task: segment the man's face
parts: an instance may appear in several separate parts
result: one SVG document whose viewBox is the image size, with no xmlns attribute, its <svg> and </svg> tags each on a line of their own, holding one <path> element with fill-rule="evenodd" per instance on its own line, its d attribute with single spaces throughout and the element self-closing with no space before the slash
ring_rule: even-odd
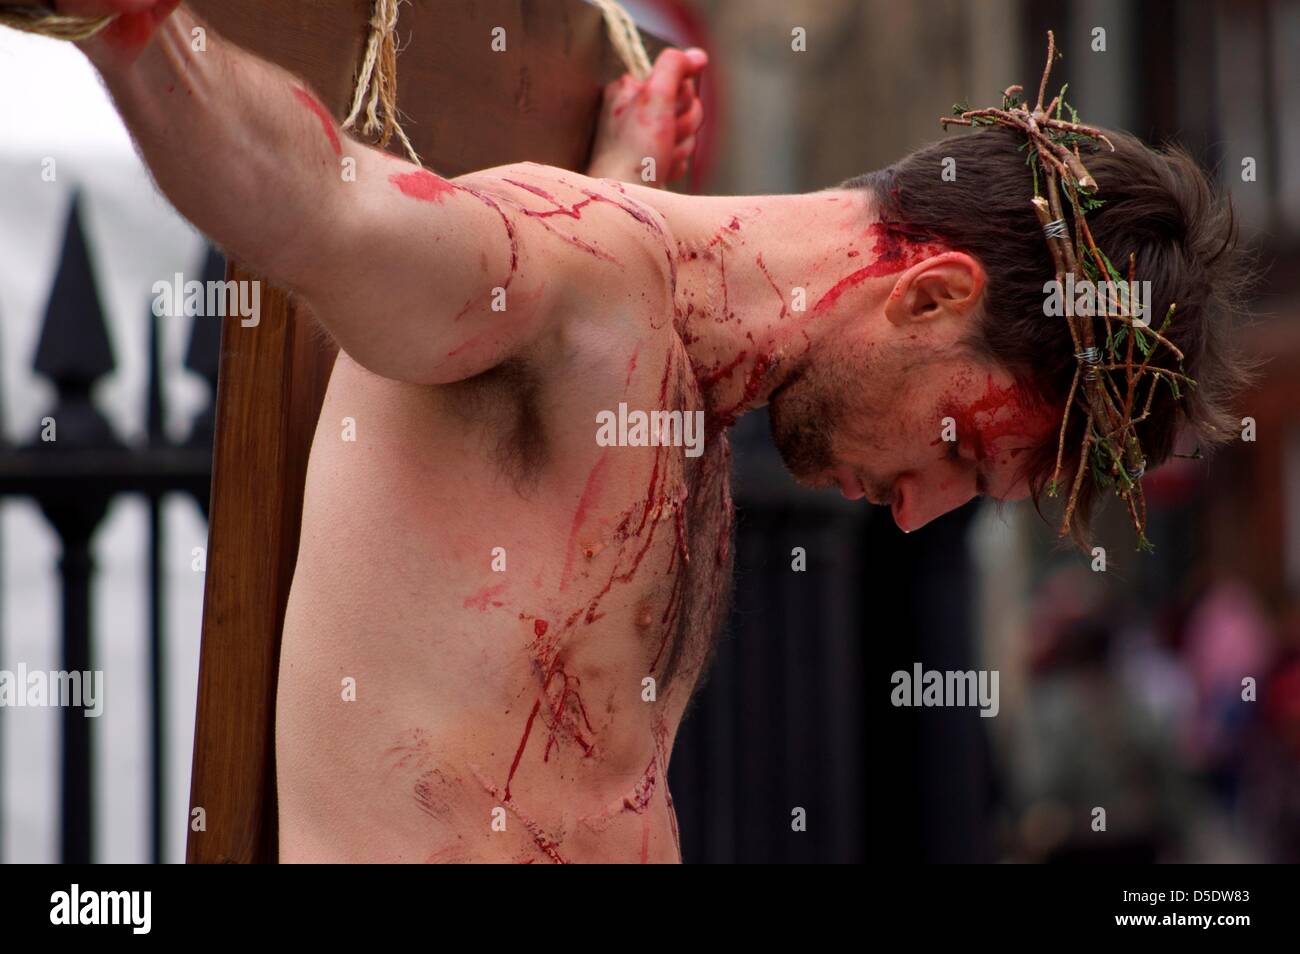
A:
<svg viewBox="0 0 1300 954">
<path fill-rule="evenodd" d="M 1007 371 L 955 344 L 938 343 L 922 328 L 879 341 L 848 337 L 829 338 L 771 398 L 769 407 L 773 438 L 788 468 L 799 482 L 816 487 L 838 487 L 846 497 L 891 506 L 895 521 L 904 531 L 912 531 L 981 494 L 1004 500 L 1022 499 L 1029 494 L 1023 466 L 1030 450 L 1054 438 L 1061 414 L 1036 398 Z"/>
</svg>

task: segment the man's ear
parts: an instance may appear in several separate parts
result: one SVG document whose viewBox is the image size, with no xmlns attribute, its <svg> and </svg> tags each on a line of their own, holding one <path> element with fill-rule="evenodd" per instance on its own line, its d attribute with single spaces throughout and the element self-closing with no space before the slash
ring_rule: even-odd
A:
<svg viewBox="0 0 1300 954">
<path fill-rule="evenodd" d="M 960 252 L 944 252 L 916 264 L 900 275 L 884 307 L 886 319 L 896 326 L 947 318 L 964 320 L 972 314 L 979 305 L 985 283 L 985 272 L 979 262 L 970 255 Z"/>
</svg>

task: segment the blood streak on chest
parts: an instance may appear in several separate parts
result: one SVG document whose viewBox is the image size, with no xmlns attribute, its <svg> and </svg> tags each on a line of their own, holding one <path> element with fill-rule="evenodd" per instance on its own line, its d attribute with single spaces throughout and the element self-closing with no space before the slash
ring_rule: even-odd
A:
<svg viewBox="0 0 1300 954">
<path fill-rule="evenodd" d="M 571 526 L 559 588 L 562 593 L 568 586 L 573 568 L 573 562 L 578 548 L 579 536 L 594 502 L 600 493 L 603 484 L 605 471 L 609 463 L 610 448 L 606 448 L 601 454 L 589 474 L 576 508 Z"/>
<path fill-rule="evenodd" d="M 499 608 L 505 603 L 497 598 L 503 594 L 508 584 L 504 582 L 484 588 L 463 600 L 463 607 L 467 609 L 476 609 L 480 611 L 486 611 L 490 606 Z"/>
<path fill-rule="evenodd" d="M 638 340 L 629 359 L 627 370 L 627 375 L 625 381 L 624 390 L 625 394 L 630 388 L 632 376 L 636 368 L 641 344 Z"/>
</svg>

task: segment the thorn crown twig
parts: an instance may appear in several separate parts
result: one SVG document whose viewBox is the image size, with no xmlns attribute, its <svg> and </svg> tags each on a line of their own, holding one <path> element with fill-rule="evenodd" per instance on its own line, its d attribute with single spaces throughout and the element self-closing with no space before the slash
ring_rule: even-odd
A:
<svg viewBox="0 0 1300 954">
<path fill-rule="evenodd" d="M 1053 33 L 1049 30 L 1047 59 L 1033 107 L 1019 99 L 1024 89 L 1016 84 L 1004 90 L 1001 108 L 954 107 L 954 116 L 940 118 L 941 124 L 977 127 L 1006 126 L 1026 134 L 1034 183 L 1032 203 L 1054 263 L 1057 288 L 1066 289 L 1084 281 L 1108 283 L 1101 287 L 1127 289 L 1127 293 L 1104 301 L 1098 297 L 1100 315 L 1065 309 L 1077 363 L 1060 424 L 1056 462 L 1048 490 L 1054 497 L 1060 489 L 1068 427 L 1075 412 L 1084 417 L 1078 460 L 1058 534 L 1070 534 L 1083 482 L 1091 478 L 1101 490 L 1112 490 L 1126 505 L 1141 549 L 1153 549 L 1146 535 L 1146 502 L 1140 482 L 1147 465 L 1135 427 L 1150 416 L 1158 385 L 1164 381 L 1175 401 L 1197 383 L 1183 371 L 1184 354 L 1164 335 L 1176 315 L 1176 304 L 1172 302 L 1157 329 L 1135 312 L 1136 256 L 1129 255 L 1126 280 L 1096 244 L 1085 214 L 1101 205 L 1097 184 L 1080 158 L 1079 143 L 1100 144 L 1114 152 L 1114 145 L 1101 129 L 1081 123 L 1076 110 L 1064 99 L 1068 84 L 1044 106 L 1053 63 L 1058 56 Z M 1161 348 L 1176 360 L 1177 370 L 1152 365 L 1151 360 Z"/>
</svg>

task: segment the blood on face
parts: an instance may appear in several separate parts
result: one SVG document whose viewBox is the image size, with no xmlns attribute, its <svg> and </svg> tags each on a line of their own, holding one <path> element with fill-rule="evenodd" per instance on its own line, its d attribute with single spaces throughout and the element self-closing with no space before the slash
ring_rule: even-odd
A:
<svg viewBox="0 0 1300 954">
<path fill-rule="evenodd" d="M 954 381 L 954 390 L 941 399 L 939 409 L 940 418 L 952 418 L 957 438 L 978 463 L 1007 463 L 1051 435 L 1056 420 L 1053 408 L 1026 383 L 1017 379 L 1003 386 L 987 373 L 982 394 L 972 399 L 959 393 L 970 389 L 960 387 L 965 381 Z"/>
</svg>

